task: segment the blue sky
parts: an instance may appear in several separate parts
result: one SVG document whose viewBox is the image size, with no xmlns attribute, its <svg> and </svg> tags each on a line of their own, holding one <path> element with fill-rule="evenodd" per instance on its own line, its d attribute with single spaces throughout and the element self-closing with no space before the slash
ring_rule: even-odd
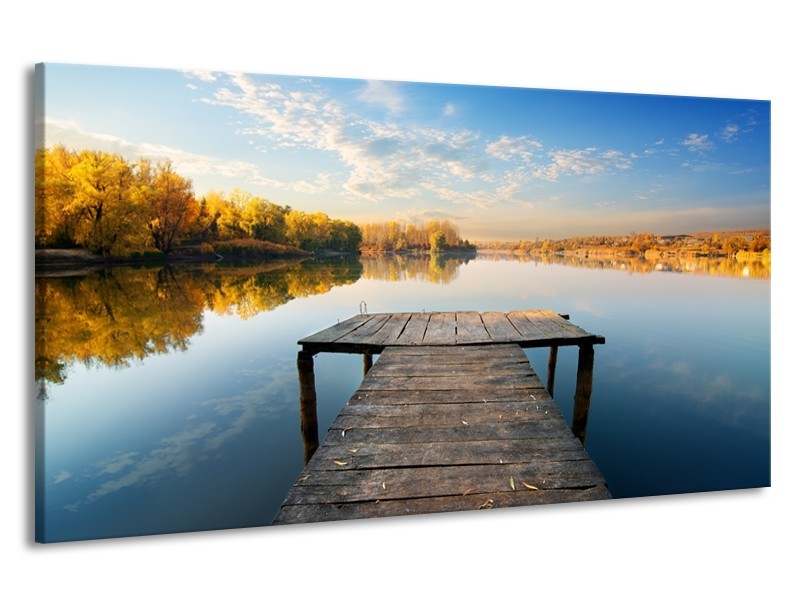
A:
<svg viewBox="0 0 800 600">
<path fill-rule="evenodd" d="M 363 222 L 394 219 L 408 222 L 449 217 L 469 240 L 509 240 L 650 231 L 658 234 L 770 227 L 770 105 L 768 101 L 699 98 L 245 74 L 239 73 L 98 67 L 50 64 L 45 67 L 45 144 L 112 151 L 133 160 L 145 155 L 156 160 L 171 159 L 179 172 L 192 180 L 198 197 L 210 190 L 229 191 L 236 187 L 292 208 Z"/>
</svg>

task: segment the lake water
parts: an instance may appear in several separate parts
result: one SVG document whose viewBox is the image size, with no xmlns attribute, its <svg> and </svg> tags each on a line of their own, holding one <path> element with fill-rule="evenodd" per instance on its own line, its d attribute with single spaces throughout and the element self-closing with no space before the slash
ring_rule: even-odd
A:
<svg viewBox="0 0 800 600">
<path fill-rule="evenodd" d="M 369 312 L 470 310 L 499 311 L 545 308 L 569 314 L 574 323 L 607 339 L 595 349 L 594 384 L 585 445 L 616 498 L 770 486 L 770 265 L 722 260 L 655 261 L 574 257 L 550 262 L 525 257 L 481 255 L 474 257 L 365 257 L 250 266 L 219 265 L 124 268 L 65 276 L 36 276 L 37 532 L 45 542 L 269 525 L 303 466 L 296 365 L 297 340 L 357 313 L 363 301 Z M 362 361 L 358 355 L 320 354 L 315 359 L 320 439 L 362 378 Z M 560 349 L 554 395 L 567 419 L 571 419 L 578 349 Z M 547 349 L 526 350 L 537 373 L 546 377 Z"/>
</svg>

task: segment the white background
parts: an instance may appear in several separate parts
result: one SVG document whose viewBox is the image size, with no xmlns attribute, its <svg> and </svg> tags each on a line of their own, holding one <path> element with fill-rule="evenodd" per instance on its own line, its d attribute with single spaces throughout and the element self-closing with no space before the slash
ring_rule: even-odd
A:
<svg viewBox="0 0 800 600">
<path fill-rule="evenodd" d="M 5 598 L 56 596 L 85 598 L 306 596 L 393 597 L 406 593 L 419 597 L 471 598 L 485 596 L 607 596 L 641 598 L 706 597 L 786 597 L 777 590 L 790 582 L 797 565 L 797 395 L 790 369 L 798 350 L 788 342 L 796 335 L 791 241 L 796 239 L 798 96 L 796 21 L 782 2 L 509 2 L 301 2 L 276 8 L 265 2 L 193 2 L 189 13 L 167 2 L 39 2 L 7 4 L 0 33 L 3 201 L 5 265 L 13 271 L 5 294 L 3 380 L 7 383 L 0 437 L 3 474 L 0 591 Z M 253 72 L 766 99 L 772 101 L 773 164 L 773 280 L 772 487 L 768 489 L 396 519 L 269 528 L 41 546 L 33 545 L 32 410 L 33 400 L 32 108 L 33 64 L 40 61 L 135 66 L 229 69 Z"/>
</svg>

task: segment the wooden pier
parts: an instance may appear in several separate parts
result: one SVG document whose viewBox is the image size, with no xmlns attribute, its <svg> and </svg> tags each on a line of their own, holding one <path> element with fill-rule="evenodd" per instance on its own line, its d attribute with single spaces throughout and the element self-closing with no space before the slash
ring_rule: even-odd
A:
<svg viewBox="0 0 800 600">
<path fill-rule="evenodd" d="M 450 312 L 359 315 L 299 341 L 298 365 L 301 393 L 301 426 L 306 452 L 306 467 L 288 494 L 274 522 L 280 524 L 606 499 L 610 497 L 604 478 L 583 449 L 590 403 L 594 345 L 606 341 L 570 323 L 568 317 L 546 309 L 505 313 Z M 313 356 L 320 351 L 364 354 L 365 379 L 334 421 L 321 447 L 318 442 Z M 558 346 L 578 345 L 579 353 L 572 432 L 552 397 Z M 523 351 L 524 347 L 551 347 L 547 389 L 539 379 Z M 381 354 L 373 366 L 372 355 Z"/>
</svg>

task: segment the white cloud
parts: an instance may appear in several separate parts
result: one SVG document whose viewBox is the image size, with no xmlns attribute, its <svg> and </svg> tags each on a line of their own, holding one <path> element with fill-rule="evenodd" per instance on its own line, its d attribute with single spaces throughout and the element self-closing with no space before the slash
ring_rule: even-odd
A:
<svg viewBox="0 0 800 600">
<path fill-rule="evenodd" d="M 404 98 L 398 90 L 397 85 L 389 82 L 374 80 L 368 80 L 365 89 L 358 96 L 360 100 L 367 103 L 381 106 L 394 115 L 403 111 L 405 102 Z"/>
<path fill-rule="evenodd" d="M 500 139 L 494 142 L 487 144 L 486 149 L 487 154 L 505 161 L 511 161 L 518 160 L 524 163 L 530 163 L 536 151 L 542 148 L 542 144 L 538 140 L 525 136 L 513 138 L 503 135 Z"/>
<path fill-rule="evenodd" d="M 712 150 L 714 148 L 714 144 L 708 139 L 708 135 L 706 134 L 691 133 L 686 139 L 681 142 L 682 145 L 686 147 L 689 151 L 701 153 Z"/>
<path fill-rule="evenodd" d="M 460 215 L 445 211 L 432 209 L 413 209 L 395 213 L 396 220 L 403 222 L 409 222 L 414 224 L 427 222 L 433 220 L 443 220 L 458 221 L 463 219 L 464 217 Z"/>
<path fill-rule="evenodd" d="M 727 124 L 718 135 L 724 141 L 728 143 L 732 143 L 737 140 L 740 131 L 740 127 L 735 124 Z"/>
<path fill-rule="evenodd" d="M 168 474 L 179 475 L 186 475 L 191 469 L 197 458 L 198 447 L 197 443 L 208 436 L 217 426 L 209 421 L 191 428 L 187 428 L 169 437 L 162 439 L 159 445 L 132 466 L 134 467 L 123 475 L 105 482 L 87 496 L 86 502 L 92 502 L 104 496 L 132 486 L 136 486 L 159 479 Z"/>
<path fill-rule="evenodd" d="M 421 193 L 420 180 L 443 185 L 472 180 L 487 168 L 477 144 L 480 135 L 469 131 L 451 131 L 413 126 L 404 127 L 392 122 L 371 120 L 346 112 L 341 104 L 317 92 L 290 91 L 277 84 L 255 83 L 243 75 L 235 74 L 228 77 L 205 103 L 232 107 L 255 122 L 236 129 L 241 135 L 256 136 L 281 148 L 295 148 L 334 154 L 347 172 L 341 180 L 339 191 L 361 200 L 376 201 L 387 198 L 412 199 Z M 393 85 L 382 82 L 369 82 L 360 99 L 381 103 L 396 112 L 401 105 Z"/>
<path fill-rule="evenodd" d="M 601 153 L 595 148 L 587 148 L 580 150 L 560 150 L 548 152 L 551 159 L 550 165 L 538 166 L 534 172 L 533 176 L 550 181 L 556 181 L 563 175 L 595 175 L 611 171 L 623 171 L 632 168 L 632 160 L 621 152 L 616 150 L 609 150 Z"/>
<path fill-rule="evenodd" d="M 73 124 L 50 127 L 54 137 L 72 147 L 96 147 L 134 159 L 144 155 L 157 160 L 170 158 L 178 171 L 187 176 L 220 176 L 230 178 L 236 187 L 249 184 L 306 194 L 333 193 L 343 202 L 378 201 L 393 199 L 408 201 L 432 197 L 453 205 L 491 206 L 499 202 L 514 202 L 533 180 L 556 182 L 562 177 L 618 172 L 631 168 L 636 155 L 610 149 L 585 148 L 547 151 L 540 141 L 531 136 L 502 136 L 486 143 L 478 132 L 406 125 L 391 118 L 405 106 L 395 84 L 367 81 L 359 99 L 384 106 L 390 114 L 386 119 L 372 120 L 353 113 L 319 87 L 300 83 L 292 90 L 278 83 L 262 82 L 241 73 L 195 73 L 191 75 L 213 84 L 199 101 L 208 105 L 229 108 L 237 113 L 229 122 L 256 152 L 272 154 L 286 150 L 304 152 L 310 169 L 296 181 L 279 181 L 255 162 L 244 160 L 226 160 L 152 142 L 136 143 L 103 134 L 83 132 Z M 329 173 L 315 173 L 315 166 L 332 158 L 339 162 L 339 169 L 328 167 Z M 447 103 L 442 112 L 456 111 L 455 104 Z M 69 143 L 78 138 L 87 143 Z M 498 169 L 499 160 L 507 165 Z"/>
<path fill-rule="evenodd" d="M 136 452 L 128 452 L 124 453 L 120 453 L 110 458 L 95 463 L 94 466 L 100 469 L 97 474 L 98 476 L 108 474 L 115 474 L 120 471 L 133 464 L 134 464 L 134 457 L 139 454 Z"/>
<path fill-rule="evenodd" d="M 301 181 L 282 181 L 265 176 L 257 164 L 241 160 L 226 160 L 211 156 L 191 152 L 171 146 L 146 142 L 137 143 L 115 136 L 103 133 L 85 131 L 73 122 L 56 120 L 47 118 L 45 124 L 45 136 L 47 145 L 63 144 L 69 148 L 80 149 L 86 148 L 120 155 L 131 161 L 137 161 L 143 157 L 156 161 L 171 160 L 177 172 L 189 178 L 200 175 L 217 175 L 232 179 L 236 185 L 248 184 L 309 193 L 322 193 L 331 188 L 327 175 L 317 175 L 314 182 Z"/>
<path fill-rule="evenodd" d="M 63 482 L 71 478 L 73 474 L 70 471 L 62 470 L 54 476 L 53 484 L 58 484 Z"/>
<path fill-rule="evenodd" d="M 166 477 L 187 476 L 198 462 L 214 458 L 225 445 L 259 419 L 271 419 L 286 411 L 296 400 L 290 392 L 295 375 L 290 361 L 284 360 L 271 363 L 270 369 L 239 370 L 237 375 L 246 378 L 252 378 L 258 383 L 251 388 L 232 396 L 204 401 L 199 406 L 207 407 L 212 411 L 211 420 L 189 425 L 171 435 L 162 438 L 156 446 L 141 456 L 136 451 L 119 454 L 94 464 L 102 468 L 98 475 L 114 475 L 101 484 L 83 500 L 65 507 L 75 511 L 81 504 L 94 502 L 102 497 L 125 489 L 150 483 Z M 191 422 L 198 415 L 192 415 Z"/>
<path fill-rule="evenodd" d="M 446 116 L 454 116 L 456 112 L 456 108 L 454 104 L 451 102 L 449 102 L 444 106 L 443 111 L 443 115 Z"/>
<path fill-rule="evenodd" d="M 217 74 L 207 70 L 184 70 L 180 72 L 182 72 L 186 77 L 191 78 L 199 79 L 201 81 L 209 83 L 217 80 Z"/>
</svg>

